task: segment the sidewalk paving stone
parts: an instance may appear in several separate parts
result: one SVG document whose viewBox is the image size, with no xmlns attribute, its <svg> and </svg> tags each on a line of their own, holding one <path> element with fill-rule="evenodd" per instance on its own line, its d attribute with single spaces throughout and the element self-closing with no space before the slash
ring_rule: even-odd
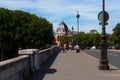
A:
<svg viewBox="0 0 120 80">
<path fill-rule="evenodd" d="M 98 68 L 99 64 L 99 60 L 94 57 L 91 56 L 87 54 L 82 51 L 80 52 L 82 53 L 75 53 L 75 51 L 67 51 L 67 53 L 64 53 L 60 52 L 58 56 L 56 58 L 54 62 L 49 69 L 49 73 L 48 71 L 43 78 L 44 79 L 40 79 L 40 77 L 38 73 L 37 76 L 33 79 L 36 80 L 120 80 L 120 70 L 117 68 L 111 65 L 110 66 L 110 70 L 99 70 Z"/>
</svg>

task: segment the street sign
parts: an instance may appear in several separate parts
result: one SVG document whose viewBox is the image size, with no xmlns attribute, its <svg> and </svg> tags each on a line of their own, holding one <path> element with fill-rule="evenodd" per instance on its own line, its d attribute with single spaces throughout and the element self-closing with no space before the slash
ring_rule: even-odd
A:
<svg viewBox="0 0 120 80">
<path fill-rule="evenodd" d="M 101 11 L 98 15 L 98 20 L 102 22 L 103 22 L 103 11 Z M 104 13 L 104 18 L 105 22 L 108 21 L 109 17 L 109 15 L 105 10 Z"/>
</svg>

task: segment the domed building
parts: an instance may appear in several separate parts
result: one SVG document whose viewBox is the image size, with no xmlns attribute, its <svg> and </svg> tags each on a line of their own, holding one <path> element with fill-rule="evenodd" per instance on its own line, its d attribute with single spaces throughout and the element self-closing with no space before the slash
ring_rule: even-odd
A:
<svg viewBox="0 0 120 80">
<path fill-rule="evenodd" d="M 61 36 L 66 35 L 70 35 L 70 33 L 71 33 L 66 24 L 62 21 L 59 25 L 58 24 L 57 30 L 55 34 L 55 39 L 58 46 L 60 45 L 60 40 Z"/>
</svg>

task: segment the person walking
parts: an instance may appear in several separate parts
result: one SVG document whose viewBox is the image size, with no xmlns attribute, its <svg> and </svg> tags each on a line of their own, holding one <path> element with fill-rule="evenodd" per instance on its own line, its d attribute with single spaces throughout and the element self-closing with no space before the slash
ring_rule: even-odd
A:
<svg viewBox="0 0 120 80">
<path fill-rule="evenodd" d="M 78 44 L 75 46 L 76 52 L 77 53 L 81 52 L 80 51 L 80 48 Z"/>
<path fill-rule="evenodd" d="M 66 42 L 63 46 L 63 53 L 68 51 L 65 50 L 67 49 L 67 45 Z"/>
</svg>

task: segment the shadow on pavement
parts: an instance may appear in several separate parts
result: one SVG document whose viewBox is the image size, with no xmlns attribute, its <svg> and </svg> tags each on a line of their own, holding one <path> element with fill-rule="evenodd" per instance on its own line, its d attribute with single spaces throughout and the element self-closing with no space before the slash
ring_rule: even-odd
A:
<svg viewBox="0 0 120 80">
<path fill-rule="evenodd" d="M 58 70 L 54 69 L 48 69 L 46 72 L 46 74 L 53 74 Z"/>
<path fill-rule="evenodd" d="M 51 66 L 55 60 L 59 53 L 59 52 L 55 54 L 50 57 L 47 61 L 43 63 L 42 68 L 42 70 L 36 74 L 34 75 L 33 76 L 30 80 L 43 80 L 43 79 L 45 76 L 45 74 L 53 74 L 58 71 L 55 69 L 50 69 Z"/>
</svg>

